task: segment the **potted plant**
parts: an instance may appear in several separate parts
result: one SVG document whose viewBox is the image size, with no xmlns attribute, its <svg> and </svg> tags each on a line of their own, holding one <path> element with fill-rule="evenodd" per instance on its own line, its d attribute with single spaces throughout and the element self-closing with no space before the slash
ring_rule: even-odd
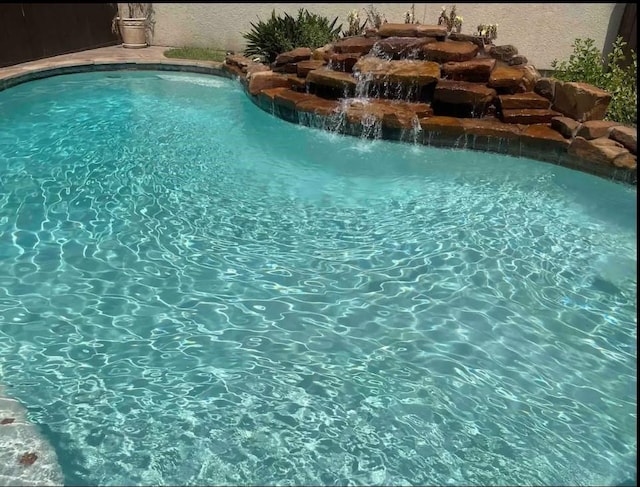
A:
<svg viewBox="0 0 640 487">
<path fill-rule="evenodd" d="M 128 48 L 142 48 L 148 46 L 147 37 L 147 33 L 150 29 L 151 25 L 152 7 L 152 3 L 118 3 L 118 12 L 112 23 L 112 32 L 119 33 L 123 41 L 123 47 Z"/>
</svg>

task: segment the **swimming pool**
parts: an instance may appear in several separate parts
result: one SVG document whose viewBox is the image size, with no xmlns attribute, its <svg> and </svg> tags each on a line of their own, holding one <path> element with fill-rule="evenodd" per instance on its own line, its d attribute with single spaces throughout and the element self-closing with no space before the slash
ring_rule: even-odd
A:
<svg viewBox="0 0 640 487">
<path fill-rule="evenodd" d="M 163 72 L 110 72 L 58 76 L 16 86 L 0 93 L 0 379 L 7 393 L 20 400 L 55 449 L 68 485 L 305 484 L 376 484 L 607 485 L 636 476 L 636 295 L 637 289 L 636 188 L 533 160 L 345 137 L 283 122 L 257 109 L 233 80 L 191 74 Z"/>
</svg>

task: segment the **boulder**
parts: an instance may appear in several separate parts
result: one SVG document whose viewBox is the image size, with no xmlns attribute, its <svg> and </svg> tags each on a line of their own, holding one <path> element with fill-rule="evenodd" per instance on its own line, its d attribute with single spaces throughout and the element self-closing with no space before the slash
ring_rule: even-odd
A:
<svg viewBox="0 0 640 487">
<path fill-rule="evenodd" d="M 490 56 L 501 61 L 508 62 L 509 59 L 518 54 L 518 51 L 516 47 L 512 45 L 500 45 L 498 46 L 491 46 L 488 52 Z"/>
<path fill-rule="evenodd" d="M 555 86 L 555 93 L 553 105 L 553 109 L 558 111 L 567 116 L 581 122 L 592 120 L 602 120 L 605 115 L 611 99 L 611 95 L 607 92 L 594 86 L 585 83 L 567 82 L 556 81 Z"/>
<path fill-rule="evenodd" d="M 490 75 L 496 64 L 496 59 L 472 59 L 472 60 L 460 62 L 447 62 L 442 65 L 442 73 L 444 78 L 457 81 L 480 82 L 488 82 Z"/>
<path fill-rule="evenodd" d="M 596 139 L 602 137 L 607 137 L 612 128 L 621 124 L 615 122 L 599 120 L 592 120 L 583 122 L 575 134 L 588 140 Z"/>
<path fill-rule="evenodd" d="M 574 137 L 580 125 L 580 123 L 568 117 L 558 116 L 560 117 L 554 117 L 551 121 L 551 128 L 558 132 L 567 139 L 570 139 Z"/>
<path fill-rule="evenodd" d="M 569 154 L 573 155 L 591 162 L 607 165 L 616 166 L 614 162 L 616 158 L 621 157 L 618 163 L 618 165 L 629 159 L 624 157 L 625 153 L 629 155 L 629 151 L 621 145 L 612 140 L 607 138 L 595 139 L 591 141 L 577 135 L 573 140 L 568 150 Z"/>
<path fill-rule="evenodd" d="M 521 65 L 526 64 L 528 63 L 528 59 L 523 55 L 518 54 L 510 58 L 509 58 L 507 62 L 509 66 Z"/>
<path fill-rule="evenodd" d="M 323 46 L 314 50 L 312 54 L 312 58 L 310 59 L 317 60 L 323 60 L 327 62 L 329 61 L 330 56 L 334 53 L 333 48 L 333 44 L 327 44 Z"/>
<path fill-rule="evenodd" d="M 428 43 L 421 48 L 422 57 L 427 60 L 440 63 L 468 61 L 474 58 L 478 52 L 478 46 L 474 43 L 463 41 L 448 41 L 442 42 Z"/>
<path fill-rule="evenodd" d="M 555 96 L 555 87 L 557 80 L 554 78 L 547 78 L 543 77 L 538 80 L 535 84 L 534 88 L 534 92 L 546 98 L 552 102 Z"/>
<path fill-rule="evenodd" d="M 626 148 L 633 154 L 637 154 L 637 129 L 635 128 L 623 126 L 618 126 L 613 128 L 612 127 L 609 137 L 614 140 L 622 144 Z"/>
<path fill-rule="evenodd" d="M 527 65 L 517 65 L 513 66 L 513 68 L 521 71 L 523 75 L 518 91 L 523 92 L 530 92 L 534 91 L 535 85 L 542 77 L 540 73 L 534 66 L 526 64 Z"/>
<path fill-rule="evenodd" d="M 632 170 L 637 170 L 637 156 L 632 154 L 628 151 L 618 155 L 613 161 L 613 165 L 620 168 Z"/>
<path fill-rule="evenodd" d="M 287 64 L 310 59 L 312 56 L 312 52 L 310 48 L 305 47 L 301 47 L 279 54 L 274 61 L 274 66 L 277 67 Z"/>
<path fill-rule="evenodd" d="M 336 41 L 333 45 L 333 52 L 344 54 L 348 53 L 351 54 L 355 53 L 361 55 L 366 54 L 370 51 L 377 40 L 376 38 L 372 38 L 361 36 L 354 36 Z"/>
</svg>

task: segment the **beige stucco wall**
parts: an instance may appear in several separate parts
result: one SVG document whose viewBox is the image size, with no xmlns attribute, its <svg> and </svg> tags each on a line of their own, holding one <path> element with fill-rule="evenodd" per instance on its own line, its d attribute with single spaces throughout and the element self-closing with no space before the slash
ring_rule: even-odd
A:
<svg viewBox="0 0 640 487">
<path fill-rule="evenodd" d="M 549 69 L 553 59 L 567 59 L 572 51 L 571 43 L 578 37 L 592 37 L 596 42 L 596 46 L 606 51 L 617 32 L 625 4 L 607 3 L 457 3 L 458 14 L 464 18 L 463 33 L 473 33 L 479 23 L 499 23 L 497 44 L 514 44 L 538 69 Z M 312 12 L 332 18 L 337 16 L 346 28 L 346 17 L 351 9 L 359 9 L 364 16 L 362 9 L 371 4 L 364 3 L 154 3 L 155 25 L 152 44 L 163 46 L 180 46 L 211 47 L 229 50 L 241 51 L 245 44 L 242 34 L 252 29 L 250 23 L 259 19 L 266 20 L 274 8 L 277 13 L 288 12 L 294 14 L 301 6 Z M 411 7 L 411 3 L 375 3 L 375 7 L 391 22 L 404 22 L 404 12 Z M 435 24 L 441 9 L 441 3 L 415 3 L 416 18 L 420 23 Z M 454 4 L 446 4 L 447 8 Z"/>
</svg>

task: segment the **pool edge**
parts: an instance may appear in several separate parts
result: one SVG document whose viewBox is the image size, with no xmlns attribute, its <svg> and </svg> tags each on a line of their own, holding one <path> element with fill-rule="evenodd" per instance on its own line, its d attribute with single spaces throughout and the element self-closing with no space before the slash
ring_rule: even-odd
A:
<svg viewBox="0 0 640 487">
<path fill-rule="evenodd" d="M 626 169 L 591 161 L 569 152 L 569 143 L 561 140 L 551 141 L 537 134 L 525 130 L 515 138 L 503 138 L 492 135 L 460 133 L 454 136 L 435 131 L 420 130 L 414 140 L 406 141 L 402 130 L 385 128 L 381 133 L 381 139 L 442 148 L 469 150 L 494 153 L 517 158 L 526 158 L 561 166 L 632 186 L 637 186 L 637 169 Z M 254 95 L 249 90 L 249 84 L 245 74 L 222 62 L 154 59 L 150 60 L 137 59 L 97 60 L 64 60 L 43 66 L 37 65 L 22 67 L 20 72 L 4 75 L 0 74 L 0 92 L 23 83 L 59 75 L 104 71 L 145 70 L 189 72 L 217 76 L 235 80 L 242 86 L 246 96 L 260 109 L 276 117 L 291 123 L 309 126 L 301 122 L 301 111 L 274 96 L 266 99 L 262 95 L 265 89 Z M 336 132 L 356 137 L 363 137 L 362 124 L 345 123 Z M 321 122 L 312 128 L 323 130 L 322 126 L 327 124 L 329 117 L 318 114 L 313 114 Z M 468 135 L 472 135 L 470 142 Z"/>
</svg>

